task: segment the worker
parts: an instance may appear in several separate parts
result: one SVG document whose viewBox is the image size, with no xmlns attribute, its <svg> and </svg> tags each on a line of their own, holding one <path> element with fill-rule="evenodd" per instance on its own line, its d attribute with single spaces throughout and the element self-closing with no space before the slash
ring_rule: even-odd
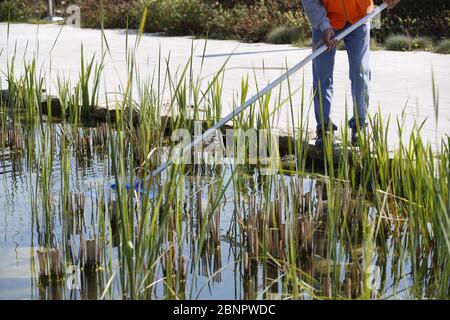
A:
<svg viewBox="0 0 450 320">
<path fill-rule="evenodd" d="M 328 50 L 313 61 L 313 84 L 315 117 L 317 125 L 317 133 L 316 144 L 317 148 L 323 148 L 323 139 L 327 134 L 331 135 L 334 147 L 334 132 L 337 128 L 330 119 L 330 113 L 333 95 L 333 74 L 336 50 L 338 43 L 334 40 L 335 36 L 371 12 L 374 6 L 373 0 L 302 0 L 303 7 L 312 25 L 312 42 L 313 48 L 317 48 L 323 43 L 327 44 Z M 366 117 L 369 104 L 369 91 L 370 73 L 369 62 L 370 40 L 370 21 L 358 28 L 343 39 L 349 60 L 349 75 L 351 82 L 351 89 L 353 104 L 353 115 L 348 124 L 351 130 L 351 141 L 352 145 L 357 145 L 358 128 L 363 130 L 366 126 Z M 390 10 L 398 4 L 401 0 L 384 0 Z"/>
</svg>

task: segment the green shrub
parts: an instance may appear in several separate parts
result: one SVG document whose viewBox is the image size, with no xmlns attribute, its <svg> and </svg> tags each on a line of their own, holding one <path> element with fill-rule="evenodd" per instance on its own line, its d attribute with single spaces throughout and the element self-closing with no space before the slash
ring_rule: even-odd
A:
<svg viewBox="0 0 450 320">
<path fill-rule="evenodd" d="M 231 38 L 250 42 L 254 42 L 268 40 L 275 43 L 284 42 L 290 43 L 289 39 L 273 39 L 277 34 L 283 37 L 287 34 L 291 34 L 294 41 L 303 40 L 307 39 L 312 36 L 309 22 L 304 14 L 298 9 L 294 11 L 296 5 L 289 1 L 281 2 L 272 0 L 266 1 L 257 0 L 251 5 L 236 4 L 231 8 L 225 8 L 221 5 L 216 5 L 213 9 L 213 17 L 209 22 L 209 26 L 210 36 L 221 35 L 227 35 L 221 38 Z M 296 28 L 298 36 L 293 34 L 294 28 Z M 284 27 L 281 29 L 277 28 Z"/>
<path fill-rule="evenodd" d="M 433 51 L 433 41 L 428 37 L 421 37 L 413 38 L 408 36 L 396 34 L 394 35 L 389 35 L 385 42 L 385 46 L 387 50 L 400 51 L 411 51 L 416 50 Z"/>
<path fill-rule="evenodd" d="M 208 33 L 209 38 L 234 39 L 252 42 L 264 41 L 269 33 L 279 26 L 298 27 L 301 39 L 310 36 L 309 22 L 299 8 L 299 4 L 293 4 L 288 1 L 258 0 L 246 2 L 242 1 L 235 1 L 224 3 L 215 1 L 195 0 L 188 1 L 182 0 L 143 0 L 141 7 L 147 7 L 149 15 L 145 30 L 151 32 L 164 32 L 171 35 L 204 35 Z"/>
<path fill-rule="evenodd" d="M 0 21 L 8 21 L 8 15 L 10 15 L 10 21 L 23 21 L 44 23 L 40 20 L 48 14 L 48 0 L 0 0 Z M 138 0 L 103 0 L 103 6 L 104 28 L 124 28 L 128 25 L 131 28 L 137 28 L 137 23 L 136 18 L 140 19 L 137 9 L 140 7 Z M 68 0 L 64 1 L 55 1 L 55 12 L 63 17 L 67 15 L 66 10 L 68 6 L 74 4 L 80 7 L 82 27 L 86 27 L 99 28 L 101 24 L 100 19 L 102 13 L 100 1 L 96 0 Z"/>
<path fill-rule="evenodd" d="M 382 15 L 382 21 L 383 27 L 380 31 L 384 38 L 390 34 L 407 34 L 413 37 L 426 36 L 432 37 L 433 39 L 450 37 L 450 2 L 447 0 L 402 0 L 393 10 L 385 11 Z"/>
<path fill-rule="evenodd" d="M 447 39 L 443 40 L 436 46 L 435 51 L 437 53 L 446 54 L 450 54 L 450 39 Z"/>
<path fill-rule="evenodd" d="M 413 50 L 417 50 L 432 51 L 433 49 L 433 41 L 428 37 L 420 37 L 412 39 L 411 47 Z"/>
<path fill-rule="evenodd" d="M 306 39 L 302 39 L 294 44 L 296 45 L 294 46 L 301 47 L 312 47 L 312 39 L 310 38 Z"/>
<path fill-rule="evenodd" d="M 269 32 L 280 26 L 299 26 L 301 31 L 300 39 L 305 40 L 311 36 L 311 31 L 309 23 L 304 14 L 300 1 L 283 0 L 128 0 L 103 0 L 104 28 L 136 28 L 141 18 L 144 5 L 149 8 L 149 19 L 144 30 L 154 32 L 163 32 L 174 35 L 204 35 L 207 31 L 211 37 L 226 39 L 230 38 L 252 42 L 264 40 Z M 434 40 L 450 37 L 450 6 L 448 0 L 403 0 L 395 9 L 383 12 L 382 19 L 383 29 L 372 31 L 377 34 L 380 41 L 386 39 L 389 34 L 406 34 L 412 37 L 429 36 Z M 48 5 L 48 0 L 0 0 L 0 21 L 7 21 L 9 15 L 11 21 L 26 21 L 30 19 L 37 20 L 47 15 Z M 75 4 L 81 8 L 82 27 L 100 27 L 100 0 L 66 0 L 64 1 L 55 1 L 57 11 L 64 17 L 67 6 Z M 424 46 L 419 43 L 419 49 L 429 50 L 428 45 Z"/>
<path fill-rule="evenodd" d="M 148 18 L 145 26 L 145 30 L 151 32 L 164 32 L 170 35 L 202 34 L 207 31 L 208 22 L 212 15 L 211 7 L 206 4 L 201 0 L 192 0 L 188 1 L 182 0 L 144 0 L 144 5 L 148 10 Z"/>
<path fill-rule="evenodd" d="M 298 28 L 300 40 L 304 41 L 309 39 L 313 36 L 312 35 L 310 24 L 308 19 L 304 13 L 300 11 L 291 11 L 293 10 L 285 12 L 282 16 L 282 21 L 285 25 L 294 26 Z"/>
<path fill-rule="evenodd" d="M 300 31 L 298 27 L 286 26 L 278 26 L 280 27 L 276 27 L 269 32 L 266 37 L 266 42 L 274 44 L 291 44 L 300 40 Z"/>
<path fill-rule="evenodd" d="M 24 7 L 22 3 L 18 2 L 17 4 L 15 0 L 5 0 L 7 1 L 2 1 L 0 4 L 0 22 L 15 21 L 22 21 L 26 20 L 27 16 L 27 14 Z"/>
<path fill-rule="evenodd" d="M 138 10 L 140 4 L 135 0 L 130 1 L 126 0 L 103 0 L 103 7 L 101 6 L 101 2 L 97 0 L 69 0 L 57 8 L 64 14 L 69 5 L 74 4 L 80 7 L 81 19 L 81 23 L 82 27 L 96 28 L 100 28 L 101 24 L 101 16 L 103 15 L 104 28 L 126 28 L 127 26 L 130 28 L 136 28 L 141 17 L 142 11 Z"/>
<path fill-rule="evenodd" d="M 408 36 L 395 34 L 396 35 L 389 35 L 385 42 L 385 46 L 387 50 L 400 51 L 410 51 L 412 47 L 413 39 L 409 37 Z"/>
<path fill-rule="evenodd" d="M 251 6 L 239 5 L 233 7 L 231 15 L 233 20 L 229 24 L 230 30 L 235 38 L 249 42 L 254 42 L 263 41 L 268 33 L 272 30 L 273 27 L 281 24 L 280 22 L 281 12 L 277 12 L 274 8 L 271 8 L 262 1 L 261 2 Z"/>
</svg>

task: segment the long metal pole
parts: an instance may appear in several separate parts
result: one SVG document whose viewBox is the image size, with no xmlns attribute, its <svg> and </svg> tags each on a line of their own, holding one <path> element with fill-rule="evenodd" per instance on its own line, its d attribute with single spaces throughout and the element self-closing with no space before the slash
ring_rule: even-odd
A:
<svg viewBox="0 0 450 320">
<path fill-rule="evenodd" d="M 201 135 L 197 137 L 188 145 L 183 148 L 183 155 L 210 136 L 215 133 L 216 130 L 220 128 L 262 97 L 295 73 L 327 50 L 327 46 L 325 44 L 313 51 L 312 53 L 303 60 L 291 68 L 278 78 L 272 82 L 266 87 L 257 93 L 242 105 L 235 109 L 212 127 L 210 128 Z M 380 13 L 387 8 L 387 4 L 383 3 L 375 8 L 372 12 L 363 18 L 340 33 L 335 38 L 335 40 L 339 41 Z M 154 170 L 148 180 L 153 176 L 153 177 L 158 175 L 164 171 L 173 164 L 172 160 L 170 158 L 168 161 Z"/>
</svg>

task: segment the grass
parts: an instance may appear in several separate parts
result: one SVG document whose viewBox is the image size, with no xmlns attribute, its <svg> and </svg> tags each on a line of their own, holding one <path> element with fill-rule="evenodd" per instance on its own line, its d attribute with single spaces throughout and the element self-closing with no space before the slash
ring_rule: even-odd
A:
<svg viewBox="0 0 450 320">
<path fill-rule="evenodd" d="M 254 128 L 267 130 L 259 140 L 269 140 L 266 159 L 257 159 L 256 164 L 174 164 L 159 176 L 151 176 L 152 171 L 166 160 L 178 144 L 167 140 L 166 130 L 194 129 L 191 117 L 198 119 L 203 112 L 206 116 L 205 126 L 210 126 L 222 116 L 222 93 L 226 61 L 213 77 L 202 81 L 201 74 L 193 73 L 193 57 L 174 71 L 170 66 L 170 59 L 162 57 L 152 73 L 144 77 L 135 59 L 142 33 L 141 26 L 135 43 L 126 43 L 128 78 L 114 99 L 107 102 L 116 107 L 116 114 L 100 126 L 87 127 L 84 121 L 98 102 L 104 57 L 110 55 L 107 40 L 103 33 L 104 49 L 98 63 L 95 56 L 86 61 L 82 50 L 79 79 L 74 87 L 61 75 L 55 76 L 62 113 L 60 121 L 40 112 L 44 80 L 39 72 L 37 59 L 25 62 L 24 75 L 16 75 L 13 62 L 8 69 L 9 105 L 1 105 L 2 127 L 2 145 L 11 145 L 19 163 L 26 162 L 33 240 L 37 238 L 38 248 L 36 253 L 47 275 L 53 269 L 56 276 L 40 287 L 56 285 L 62 276 L 58 259 L 48 258 L 49 252 L 59 252 L 63 261 L 63 269 L 73 264 L 81 268 L 83 277 L 82 297 L 113 299 L 193 299 L 208 296 L 208 289 L 214 290 L 216 281 L 231 281 L 223 270 L 235 270 L 238 287 L 244 291 L 235 299 L 277 298 L 354 299 L 379 299 L 404 297 L 422 299 L 448 298 L 450 238 L 449 202 L 450 140 L 448 136 L 440 137 L 437 151 L 421 139 L 422 124 L 406 130 L 402 119 L 383 119 L 380 111 L 369 118 L 369 130 L 359 132 L 359 151 L 350 148 L 347 128 L 341 131 L 342 151 L 337 158 L 333 155 L 330 139 L 325 139 L 326 149 L 320 162 L 324 168 L 311 167 L 309 143 L 303 138 L 311 105 L 304 83 L 296 84 L 290 79 L 281 85 L 289 91 L 286 98 L 281 97 L 281 87 L 261 98 L 235 119 L 233 128 L 236 133 L 233 143 L 238 143 L 238 131 Z M 294 128 L 294 120 L 298 120 L 296 140 L 290 147 L 294 165 L 285 170 L 271 129 L 274 125 L 278 110 L 284 107 L 290 110 L 288 122 Z M 400 144 L 393 150 L 389 150 L 387 139 L 391 121 L 396 121 Z M 243 78 L 234 107 L 247 101 L 250 90 L 248 78 Z M 9 126 L 25 128 L 28 139 L 14 139 L 6 134 Z M 373 269 L 380 270 L 380 286 L 374 289 L 368 280 Z M 142 180 L 144 192 L 126 189 L 126 184 L 134 185 L 136 180 Z M 439 95 L 435 94 L 435 115 L 439 118 Z M 299 106 L 292 104 L 295 93 L 300 95 Z M 171 117 L 159 117 L 167 109 Z M 243 151 L 247 154 L 251 146 L 248 142 Z M 408 134 L 411 138 L 405 143 L 401 138 Z M 224 251 L 224 241 L 229 244 L 229 252 Z M 87 172 L 95 173 L 88 183 Z M 110 188 L 111 182 L 117 186 L 113 192 Z"/>
<path fill-rule="evenodd" d="M 278 44 L 291 44 L 299 41 L 300 35 L 301 35 L 300 31 L 298 27 L 280 26 L 275 28 L 268 33 L 266 37 L 266 41 L 267 43 Z"/>
<path fill-rule="evenodd" d="M 81 100 L 80 107 L 80 111 L 76 110 L 76 119 L 79 114 L 83 120 L 92 119 L 92 113 L 95 106 L 98 106 L 98 97 L 101 72 L 103 68 L 103 62 L 104 56 L 99 64 L 94 65 L 95 59 L 95 55 L 86 64 L 84 60 L 84 55 L 83 46 L 81 46 L 81 64 L 80 79 L 75 90 L 80 93 Z"/>
<path fill-rule="evenodd" d="M 446 40 L 443 40 L 436 46 L 435 51 L 437 53 L 446 54 L 450 54 L 450 40 L 448 39 L 444 39 Z"/>
<path fill-rule="evenodd" d="M 444 40 L 436 44 L 435 44 L 431 38 L 427 37 L 421 37 L 413 38 L 408 36 L 402 35 L 390 35 L 384 43 L 380 43 L 375 39 L 371 37 L 370 46 L 371 51 L 387 50 L 396 51 L 423 51 L 440 53 L 444 54 L 448 54 L 449 50 L 447 49 L 448 45 L 448 41 Z M 291 42 L 296 46 L 301 47 L 311 47 L 311 39 L 306 40 L 300 40 Z M 345 46 L 343 41 L 340 41 L 338 47 L 339 50 L 345 50 Z"/>
<path fill-rule="evenodd" d="M 417 38 L 414 38 L 412 43 L 412 47 L 414 50 L 431 51 L 433 50 L 433 42 L 431 38 L 427 37 L 421 37 Z"/>
<path fill-rule="evenodd" d="M 384 45 L 387 50 L 400 51 L 412 51 L 416 50 L 427 51 L 433 51 L 434 45 L 432 39 L 428 37 L 421 37 L 413 38 L 405 35 L 396 34 L 389 36 L 386 40 Z"/>
<path fill-rule="evenodd" d="M 148 32 L 162 32 L 168 35 L 191 35 L 197 37 L 225 39 L 233 39 L 251 42 L 265 41 L 269 43 L 280 44 L 299 44 L 303 46 L 310 46 L 308 39 L 311 35 L 310 24 L 300 5 L 274 0 L 258 2 L 251 4 L 237 3 L 230 7 L 217 2 L 212 2 L 197 0 L 187 3 L 176 0 L 155 0 L 131 1 L 115 0 L 113 5 L 107 0 L 101 2 L 90 0 L 88 1 L 71 1 L 61 4 L 58 8 L 60 12 L 64 12 L 67 5 L 75 3 L 80 7 L 82 14 L 82 23 L 83 27 L 100 28 L 139 28 L 140 19 L 143 11 L 148 9 L 148 17 L 144 22 L 144 29 Z M 391 19 L 385 23 L 392 24 L 393 32 L 402 32 L 417 35 L 428 35 L 423 37 L 412 37 L 400 34 L 385 35 L 381 32 L 386 39 L 384 43 L 387 50 L 404 51 L 421 50 L 426 51 L 439 50 L 438 53 L 447 53 L 444 39 L 441 50 L 438 43 L 433 44 L 433 40 L 448 37 L 447 24 L 444 10 L 439 9 L 440 4 L 429 10 L 439 12 L 432 17 L 438 19 L 432 24 L 428 23 L 429 17 L 420 17 L 412 18 L 403 14 L 398 23 Z M 46 15 L 47 5 L 46 1 L 14 1 L 8 0 L 0 5 L 0 18 L 4 21 L 24 21 L 37 24 L 45 24 L 50 22 L 39 19 Z M 382 47 L 373 43 L 373 51 Z"/>
<path fill-rule="evenodd" d="M 146 31 L 199 36 L 209 35 L 227 39 L 231 38 L 239 40 L 246 39 L 254 42 L 263 41 L 267 34 L 273 27 L 287 25 L 300 26 L 306 33 L 310 33 L 309 24 L 299 1 L 275 0 L 255 1 L 241 0 L 225 1 L 194 0 L 187 2 L 176 0 L 134 0 L 130 1 L 120 0 L 104 0 L 100 3 L 96 0 L 69 0 L 61 2 L 56 1 L 56 12 L 63 16 L 68 6 L 74 3 L 80 7 L 83 27 L 94 28 L 127 28 L 125 27 L 137 28 L 144 8 L 148 9 L 150 13 L 146 27 Z M 385 27 L 379 33 L 385 38 L 389 32 L 399 33 L 406 32 L 413 35 L 427 35 L 436 38 L 448 38 L 448 14 L 444 0 L 437 0 L 422 10 L 414 3 L 403 4 L 389 16 L 383 17 L 382 22 Z M 22 21 L 37 20 L 47 15 L 48 0 L 4 0 L 0 5 L 0 21 Z M 103 14 L 103 24 L 98 20 Z"/>
<path fill-rule="evenodd" d="M 410 37 L 403 35 L 392 35 L 387 38 L 385 42 L 385 46 L 387 50 L 400 51 L 410 51 L 412 48 L 412 40 Z"/>
</svg>

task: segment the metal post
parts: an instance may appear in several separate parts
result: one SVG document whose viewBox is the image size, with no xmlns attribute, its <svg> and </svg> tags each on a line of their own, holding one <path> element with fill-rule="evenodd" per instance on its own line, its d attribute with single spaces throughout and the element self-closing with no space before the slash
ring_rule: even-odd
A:
<svg viewBox="0 0 450 320">
<path fill-rule="evenodd" d="M 53 0 L 49 0 L 48 3 L 49 1 L 49 17 L 52 18 L 53 18 Z"/>
</svg>

